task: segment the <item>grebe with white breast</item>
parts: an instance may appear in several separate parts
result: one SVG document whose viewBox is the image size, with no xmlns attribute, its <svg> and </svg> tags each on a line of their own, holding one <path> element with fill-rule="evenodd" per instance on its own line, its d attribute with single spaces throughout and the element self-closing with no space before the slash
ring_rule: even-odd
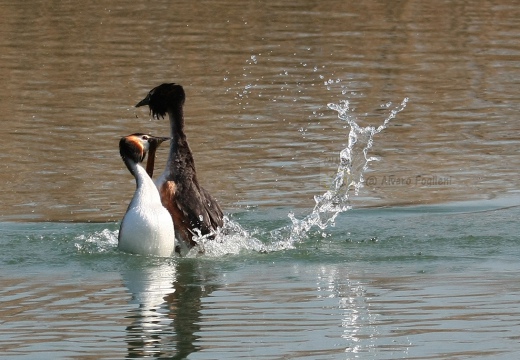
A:
<svg viewBox="0 0 520 360">
<path fill-rule="evenodd" d="M 162 204 L 159 193 L 153 181 L 141 164 L 150 148 L 154 150 L 164 141 L 171 138 L 157 137 L 139 133 L 122 137 L 119 144 L 121 156 L 131 174 L 136 178 L 136 190 L 121 223 L 118 238 L 118 246 L 121 251 L 145 255 L 171 256 L 175 247 L 175 235 L 173 222 L 169 213 Z"/>
<path fill-rule="evenodd" d="M 183 107 L 185 100 L 185 93 L 182 86 L 174 83 L 164 83 L 151 90 L 145 98 L 138 103 L 136 107 L 148 105 L 152 116 L 158 119 L 168 114 L 171 128 L 171 139 L 169 157 L 164 172 L 156 181 L 156 185 L 159 191 L 163 205 L 167 208 L 171 215 L 174 223 L 177 238 L 183 246 L 183 252 L 198 244 L 192 239 L 196 228 L 203 235 L 207 235 L 211 238 L 218 228 L 223 226 L 223 213 L 218 203 L 198 182 L 193 156 L 184 131 L 184 120 Z M 181 248 L 177 247 L 176 251 L 181 253 Z"/>
</svg>

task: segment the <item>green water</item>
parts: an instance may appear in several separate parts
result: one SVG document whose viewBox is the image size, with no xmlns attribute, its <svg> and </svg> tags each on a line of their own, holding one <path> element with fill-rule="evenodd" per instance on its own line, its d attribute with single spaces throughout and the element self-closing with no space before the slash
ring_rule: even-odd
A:
<svg viewBox="0 0 520 360">
<path fill-rule="evenodd" d="M 0 292 L 1 311 L 0 352 L 5 358 L 78 358 L 84 356 L 99 358 L 144 357 L 182 359 L 250 359 L 455 358 L 513 358 L 520 354 L 518 321 L 520 286 L 517 280 L 519 247 L 517 225 L 520 209 L 516 198 L 483 202 L 472 202 L 433 206 L 378 208 L 349 211 L 338 216 L 335 226 L 324 230 L 312 229 L 297 241 L 289 242 L 285 234 L 291 225 L 286 208 L 254 209 L 231 214 L 232 221 L 242 226 L 242 234 L 225 237 L 222 244 L 230 253 L 224 254 L 208 246 L 204 255 L 193 258 L 162 259 L 124 254 L 117 250 L 117 223 L 1 223 Z"/>
</svg>

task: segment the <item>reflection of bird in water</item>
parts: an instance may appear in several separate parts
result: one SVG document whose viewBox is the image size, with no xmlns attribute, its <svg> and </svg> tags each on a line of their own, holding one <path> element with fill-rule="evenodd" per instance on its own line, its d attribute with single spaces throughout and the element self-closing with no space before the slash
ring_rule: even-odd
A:
<svg viewBox="0 0 520 360">
<path fill-rule="evenodd" d="M 181 85 L 171 83 L 158 86 L 150 91 L 148 95 L 135 106 L 137 107 L 148 105 L 153 117 L 158 119 L 168 114 L 170 122 L 172 139 L 170 146 L 170 152 L 166 167 L 163 173 L 156 181 L 163 205 L 167 208 L 171 215 L 175 226 L 176 237 L 185 250 L 191 248 L 197 244 L 192 237 L 197 228 L 202 235 L 212 237 L 216 230 L 223 225 L 223 214 L 219 205 L 211 195 L 203 188 L 198 183 L 194 161 L 184 130 L 183 106 L 185 99 L 185 93 Z M 180 247 L 175 250 L 181 252 Z"/>
<path fill-rule="evenodd" d="M 122 280 L 132 296 L 128 303 L 138 305 L 125 317 L 132 320 L 126 329 L 126 339 L 128 346 L 128 358 L 155 358 L 179 360 L 188 358 L 190 354 L 198 350 L 197 343 L 201 329 L 203 303 L 202 298 L 208 296 L 218 288 L 212 268 L 200 267 L 198 262 L 186 260 L 177 262 L 171 260 L 152 264 L 148 262 L 134 263 L 122 272 Z"/>
<path fill-rule="evenodd" d="M 127 333 L 126 339 L 129 353 L 127 358 L 159 358 L 172 358 L 176 355 L 175 344 L 175 334 L 173 328 L 170 307 L 167 301 L 175 291 L 174 284 L 176 277 L 176 264 L 169 262 L 162 262 L 152 265 L 148 262 L 138 262 L 129 267 L 122 273 L 123 280 L 131 295 L 130 304 L 138 305 L 126 317 L 131 320 L 126 329 Z"/>
<path fill-rule="evenodd" d="M 173 222 L 167 210 L 162 206 L 159 194 L 151 178 L 140 164 L 144 159 L 148 150 L 152 147 L 156 149 L 162 142 L 169 139 L 137 133 L 122 138 L 119 144 L 121 157 L 129 170 L 136 180 L 136 190 L 121 223 L 118 239 L 118 246 L 122 251 L 146 255 L 169 256 L 173 253 L 175 241 Z"/>
</svg>

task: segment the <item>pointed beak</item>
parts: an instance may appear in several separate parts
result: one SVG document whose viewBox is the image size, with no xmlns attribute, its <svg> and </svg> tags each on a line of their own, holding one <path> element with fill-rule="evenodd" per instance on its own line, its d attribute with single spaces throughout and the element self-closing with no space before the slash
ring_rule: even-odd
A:
<svg viewBox="0 0 520 360">
<path fill-rule="evenodd" d="M 149 105 L 150 97 L 149 95 L 145 97 L 145 98 L 135 105 L 135 107 L 140 107 L 145 105 Z"/>
<path fill-rule="evenodd" d="M 169 137 L 153 137 L 153 139 L 157 144 L 158 145 L 159 145 L 164 142 L 167 141 L 171 140 L 173 138 Z"/>
</svg>

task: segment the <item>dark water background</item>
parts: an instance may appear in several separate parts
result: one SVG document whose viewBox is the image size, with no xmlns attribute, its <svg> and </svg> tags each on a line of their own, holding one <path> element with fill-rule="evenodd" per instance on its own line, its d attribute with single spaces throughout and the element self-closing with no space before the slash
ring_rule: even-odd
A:
<svg viewBox="0 0 520 360">
<path fill-rule="evenodd" d="M 294 2 L 270 1 L 134 2 L 124 0 L 91 2 L 55 1 L 0 1 L 0 109 L 4 133 L 0 182 L 0 358 L 118 358 L 144 357 L 188 359 L 409 359 L 516 358 L 520 352 L 518 261 L 520 250 L 518 234 L 520 142 L 520 7 L 512 1 L 306 1 Z M 116 251 L 118 225 L 136 185 L 117 154 L 119 137 L 135 132 L 169 133 L 167 121 L 151 120 L 147 111 L 133 107 L 151 88 L 163 82 L 178 82 L 186 87 L 186 127 L 201 181 L 244 232 L 220 246 L 209 247 L 206 256 L 186 259 L 161 259 L 131 256 Z M 327 104 L 349 101 L 352 116 L 360 126 L 377 126 L 407 97 L 407 106 L 376 136 L 370 154 L 381 158 L 365 172 L 365 186 L 350 200 L 354 209 L 339 215 L 334 227 L 314 228 L 295 239 L 288 238 L 289 212 L 301 218 L 312 211 L 315 197 L 328 189 L 351 130 Z M 163 167 L 168 149 L 160 148 L 157 167 Z"/>
</svg>

